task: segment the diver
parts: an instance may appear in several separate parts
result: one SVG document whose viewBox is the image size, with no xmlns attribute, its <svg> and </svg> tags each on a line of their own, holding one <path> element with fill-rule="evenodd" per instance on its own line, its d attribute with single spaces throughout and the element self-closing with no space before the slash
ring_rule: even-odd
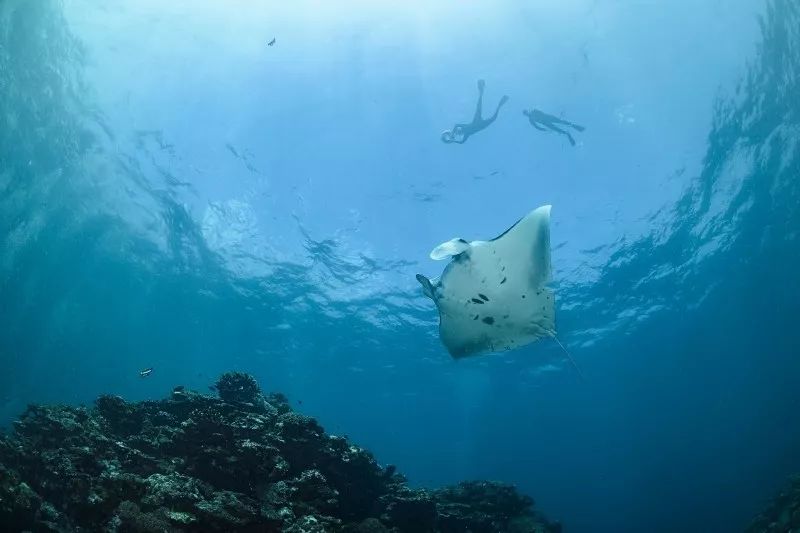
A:
<svg viewBox="0 0 800 533">
<path fill-rule="evenodd" d="M 471 123 L 467 124 L 455 124 L 451 130 L 446 130 L 442 132 L 441 137 L 442 142 L 449 144 L 454 142 L 460 144 L 465 143 L 470 136 L 486 128 L 496 120 L 500 109 L 508 100 L 508 96 L 504 95 L 499 102 L 493 115 L 485 120 L 482 116 L 482 101 L 485 85 L 485 81 L 481 79 L 477 81 L 479 95 L 474 116 Z"/>
<path fill-rule="evenodd" d="M 564 129 L 559 128 L 557 125 L 561 125 L 573 128 L 579 132 L 584 131 L 584 127 L 543 112 L 537 109 L 530 110 L 523 110 L 522 113 L 527 116 L 532 126 L 538 130 L 543 131 L 553 131 L 566 136 L 573 147 L 576 143 L 571 134 Z"/>
</svg>

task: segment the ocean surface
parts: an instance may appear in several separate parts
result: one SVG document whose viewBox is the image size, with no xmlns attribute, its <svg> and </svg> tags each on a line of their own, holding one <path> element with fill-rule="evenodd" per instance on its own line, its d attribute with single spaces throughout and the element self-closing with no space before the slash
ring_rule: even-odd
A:
<svg viewBox="0 0 800 533">
<path fill-rule="evenodd" d="M 133 400 L 163 397 L 175 384 L 203 390 L 224 370 L 249 371 L 266 390 L 280 391 L 334 434 L 346 435 L 408 475 L 414 485 L 435 486 L 473 478 L 512 482 L 536 499 L 538 509 L 574 532 L 740 531 L 800 465 L 800 3 L 793 0 L 676 1 L 543 0 L 210 2 L 0 0 L 0 424 L 7 427 L 31 402 L 86 404 L 103 392 Z M 551 339 L 505 353 L 454 361 L 439 340 L 437 308 L 423 294 L 414 274 L 438 277 L 444 264 L 428 259 L 429 250 L 451 238 L 490 239 L 542 204 L 552 204 L 552 259 L 558 335 L 586 376 L 583 382 Z M 491 114 L 503 94 L 510 96 L 495 122 L 462 145 L 442 143 L 441 131 L 473 117 L 478 79 L 485 79 L 484 114 Z M 584 126 L 572 147 L 564 136 L 534 129 L 520 111 L 534 107 Z"/>
</svg>

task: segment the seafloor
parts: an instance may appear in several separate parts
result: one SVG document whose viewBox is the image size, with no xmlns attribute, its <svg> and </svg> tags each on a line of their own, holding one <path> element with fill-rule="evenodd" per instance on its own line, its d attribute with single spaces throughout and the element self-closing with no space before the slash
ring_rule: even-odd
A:
<svg viewBox="0 0 800 533">
<path fill-rule="evenodd" d="M 263 395 L 254 379 L 246 374 L 227 373 L 217 383 L 218 398 L 177 387 L 166 400 L 129 403 L 114 395 L 97 398 L 94 407 L 30 406 L 14 425 L 14 433 L 0 438 L 0 522 L 3 531 L 88 531 L 129 532 L 199 531 L 318 532 L 559 532 L 562 528 L 533 511 L 533 501 L 510 486 L 491 482 L 470 482 L 435 490 L 411 489 L 393 466 L 381 467 L 368 451 L 350 443 L 344 438 L 326 434 L 316 420 L 293 411 L 285 397 L 279 394 Z"/>
</svg>

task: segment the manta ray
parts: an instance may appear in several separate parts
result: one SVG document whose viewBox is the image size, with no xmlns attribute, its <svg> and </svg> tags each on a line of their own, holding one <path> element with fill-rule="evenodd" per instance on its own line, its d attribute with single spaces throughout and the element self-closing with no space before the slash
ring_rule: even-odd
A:
<svg viewBox="0 0 800 533">
<path fill-rule="evenodd" d="M 573 365 L 572 358 L 556 337 L 555 324 L 555 297 L 551 288 L 550 221 L 551 205 L 545 205 L 532 211 L 494 239 L 487 241 L 467 241 L 456 237 L 432 249 L 430 257 L 435 260 L 451 259 L 440 278 L 432 280 L 418 273 L 416 277 L 423 289 L 424 294 L 433 300 L 439 311 L 439 332 L 441 340 L 453 358 L 457 359 L 470 356 L 509 350 L 527 345 L 545 337 L 553 337 L 565 352 Z"/>
</svg>

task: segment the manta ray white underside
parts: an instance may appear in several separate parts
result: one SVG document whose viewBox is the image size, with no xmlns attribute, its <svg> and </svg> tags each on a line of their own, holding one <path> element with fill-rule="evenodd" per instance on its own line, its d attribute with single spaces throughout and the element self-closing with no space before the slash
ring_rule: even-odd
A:
<svg viewBox="0 0 800 533">
<path fill-rule="evenodd" d="M 550 205 L 535 209 L 499 236 L 489 241 L 466 241 L 457 237 L 438 246 L 429 255 L 436 260 L 451 258 L 440 278 L 431 280 L 418 273 L 417 278 L 426 294 L 436 303 L 440 318 L 440 338 L 452 356 L 458 358 L 513 349 L 529 344 L 543 337 L 555 337 L 554 294 L 548 286 L 551 277 L 550 250 Z"/>
</svg>

